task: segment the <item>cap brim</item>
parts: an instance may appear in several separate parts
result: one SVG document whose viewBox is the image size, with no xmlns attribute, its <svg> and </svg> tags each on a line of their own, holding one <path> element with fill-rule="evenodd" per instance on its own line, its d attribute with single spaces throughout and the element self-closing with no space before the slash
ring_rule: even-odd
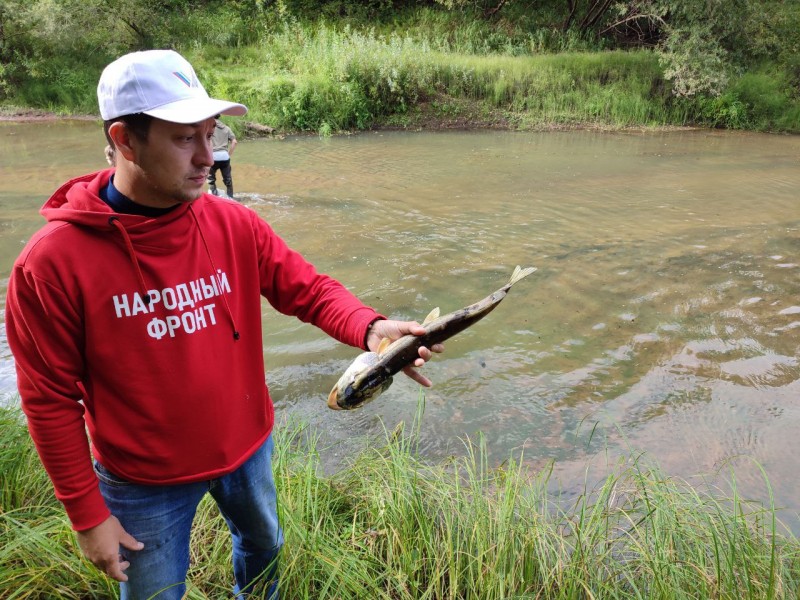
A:
<svg viewBox="0 0 800 600">
<path fill-rule="evenodd" d="M 244 116 L 248 110 L 245 105 L 211 98 L 190 98 L 166 104 L 144 112 L 152 117 L 171 122 L 184 124 L 197 123 L 219 114 L 234 116 Z"/>
</svg>

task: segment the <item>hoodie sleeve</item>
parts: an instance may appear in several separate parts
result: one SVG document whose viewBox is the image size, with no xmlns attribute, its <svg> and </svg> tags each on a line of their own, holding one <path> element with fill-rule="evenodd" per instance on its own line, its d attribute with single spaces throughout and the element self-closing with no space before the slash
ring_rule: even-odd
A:
<svg viewBox="0 0 800 600">
<path fill-rule="evenodd" d="M 342 284 L 328 275 L 319 273 L 314 266 L 293 250 L 274 232 L 268 224 L 254 214 L 256 235 L 259 252 L 259 264 L 262 293 L 275 309 L 285 314 L 295 316 L 304 322 L 315 325 L 340 342 L 363 349 L 367 327 L 378 318 L 385 318 L 370 307 L 365 305 Z"/>
<path fill-rule="evenodd" d="M 54 485 L 56 497 L 63 503 L 75 530 L 86 530 L 103 522 L 110 514 L 100 493 L 97 479 L 92 466 L 82 403 L 83 343 L 82 320 L 74 301 L 61 288 L 46 281 L 34 273 L 21 258 L 14 269 L 9 282 L 6 309 L 6 327 L 9 344 L 15 359 L 21 405 L 27 417 L 28 427 L 42 462 Z"/>
</svg>

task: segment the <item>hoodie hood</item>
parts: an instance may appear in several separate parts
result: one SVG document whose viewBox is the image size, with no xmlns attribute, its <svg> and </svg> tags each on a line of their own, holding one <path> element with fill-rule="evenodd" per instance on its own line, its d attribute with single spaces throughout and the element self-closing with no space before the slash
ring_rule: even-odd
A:
<svg viewBox="0 0 800 600">
<path fill-rule="evenodd" d="M 70 180 L 59 188 L 45 203 L 40 212 L 49 222 L 65 222 L 105 232 L 109 232 L 118 237 L 125 248 L 139 285 L 139 294 L 146 305 L 150 304 L 149 286 L 141 267 L 139 254 L 167 254 L 185 242 L 188 231 L 196 229 L 200 237 L 212 271 L 216 271 L 216 266 L 198 219 L 198 214 L 202 213 L 202 202 L 184 202 L 166 214 L 156 218 L 152 217 L 117 213 L 100 197 L 100 190 L 106 187 L 115 170 L 111 168 Z M 239 335 L 227 298 L 222 296 L 222 304 L 232 324 L 234 339 L 239 340 Z M 188 213 L 191 218 L 181 220 Z"/>
<path fill-rule="evenodd" d="M 114 167 L 72 179 L 64 184 L 45 202 L 39 213 L 49 222 L 62 221 L 84 226 L 99 230 L 108 231 L 117 229 L 108 220 L 114 215 L 132 235 L 150 229 L 155 222 L 156 218 L 137 215 L 119 214 L 114 212 L 112 208 L 101 199 L 100 193 L 108 184 L 111 177 L 115 172 Z M 182 204 L 162 217 L 158 217 L 157 221 L 161 226 L 182 217 L 192 207 L 195 212 L 202 211 L 201 203 L 182 203 Z"/>
</svg>

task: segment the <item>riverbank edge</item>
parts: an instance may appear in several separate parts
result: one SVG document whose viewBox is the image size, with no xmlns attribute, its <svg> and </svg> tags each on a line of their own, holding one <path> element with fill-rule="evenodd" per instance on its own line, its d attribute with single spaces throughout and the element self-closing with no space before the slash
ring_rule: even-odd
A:
<svg viewBox="0 0 800 600">
<path fill-rule="evenodd" d="M 475 115 L 466 110 L 464 114 L 448 117 L 440 116 L 422 106 L 413 114 L 404 116 L 402 120 L 393 119 L 378 123 L 367 129 L 359 130 L 338 131 L 333 135 L 350 135 L 375 131 L 447 131 L 491 130 L 508 131 L 562 131 L 637 132 L 692 131 L 704 130 L 709 128 L 693 126 L 659 125 L 635 125 L 619 126 L 595 122 L 549 123 L 522 124 L 522 115 L 505 113 L 498 111 L 490 115 Z M 63 114 L 32 108 L 0 106 L 0 122 L 32 123 L 37 122 L 78 121 L 101 121 L 100 116 L 91 114 Z M 318 132 L 279 130 L 266 124 L 243 121 L 244 138 L 295 136 L 318 136 Z"/>
</svg>

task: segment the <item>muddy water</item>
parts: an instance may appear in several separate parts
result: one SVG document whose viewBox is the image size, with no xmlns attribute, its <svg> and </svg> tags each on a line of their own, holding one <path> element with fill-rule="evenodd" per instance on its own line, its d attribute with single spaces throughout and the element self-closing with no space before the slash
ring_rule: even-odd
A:
<svg viewBox="0 0 800 600">
<path fill-rule="evenodd" d="M 474 302 L 504 284 L 516 264 L 536 266 L 539 271 L 517 285 L 493 314 L 447 343 L 447 352 L 424 368 L 436 386 L 427 392 L 421 435 L 421 452 L 433 459 L 464 452 L 464 440 L 484 435 L 493 463 L 521 454 L 532 467 L 553 466 L 552 484 L 569 496 L 598 481 L 609 467 L 639 451 L 669 474 L 697 481 L 725 482 L 734 473 L 740 495 L 761 500 L 769 496 L 761 470 L 768 476 L 783 518 L 797 531 L 800 481 L 796 476 L 800 433 L 800 138 L 725 132 L 618 133 L 567 132 L 553 133 L 372 133 L 324 140 L 314 138 L 244 141 L 234 155 L 234 177 L 239 197 L 320 268 L 338 277 L 365 301 L 392 317 L 421 319 L 436 305 L 446 312 Z M 335 413 L 325 408 L 324 397 L 357 351 L 337 344 L 316 330 L 275 313 L 265 304 L 265 363 L 279 418 L 298 417 L 322 431 L 327 465 L 333 467 L 367 437 L 413 419 L 419 398 L 415 386 L 400 376 L 382 397 L 358 411 Z M 69 177 L 103 166 L 103 139 L 97 123 L 13 124 L 0 124 L 0 293 L 3 297 L 12 259 L 41 221 L 36 210 L 54 188 Z M 14 392 L 12 361 L 3 334 L 0 338 L 0 392 L 9 400 Z"/>
</svg>

